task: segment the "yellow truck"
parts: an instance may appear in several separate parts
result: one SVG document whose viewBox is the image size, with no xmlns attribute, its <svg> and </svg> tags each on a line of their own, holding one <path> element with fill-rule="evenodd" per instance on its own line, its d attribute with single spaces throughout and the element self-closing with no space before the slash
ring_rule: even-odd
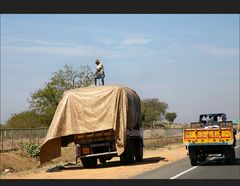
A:
<svg viewBox="0 0 240 186">
<path fill-rule="evenodd" d="M 191 122 L 190 127 L 184 130 L 183 139 L 184 144 L 186 145 L 186 149 L 188 149 L 188 153 L 190 161 L 192 166 L 196 166 L 200 162 L 204 162 L 210 153 L 213 156 L 221 154 L 221 156 L 224 156 L 225 162 L 231 164 L 235 159 L 235 151 L 236 139 L 235 134 L 236 136 L 236 130 L 234 129 L 231 121 L 227 121 L 226 114 L 224 113 L 215 113 L 211 114 L 201 114 L 198 122 Z"/>
</svg>

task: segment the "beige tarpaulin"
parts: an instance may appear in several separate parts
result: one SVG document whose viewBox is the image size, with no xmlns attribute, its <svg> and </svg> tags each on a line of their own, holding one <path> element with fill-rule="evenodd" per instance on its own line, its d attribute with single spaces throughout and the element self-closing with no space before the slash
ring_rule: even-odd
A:
<svg viewBox="0 0 240 186">
<path fill-rule="evenodd" d="M 126 135 L 126 128 L 132 129 L 137 125 L 141 125 L 141 115 L 140 98 L 133 90 L 126 87 L 123 87 L 116 85 L 110 86 L 92 86 L 84 88 L 80 88 L 67 91 L 64 93 L 63 97 L 58 106 L 44 141 L 41 147 L 40 158 L 41 164 L 46 162 L 61 155 L 61 147 L 73 141 L 73 135 L 105 130 L 112 129 L 116 132 L 116 141 L 118 156 L 124 151 L 124 147 Z"/>
</svg>

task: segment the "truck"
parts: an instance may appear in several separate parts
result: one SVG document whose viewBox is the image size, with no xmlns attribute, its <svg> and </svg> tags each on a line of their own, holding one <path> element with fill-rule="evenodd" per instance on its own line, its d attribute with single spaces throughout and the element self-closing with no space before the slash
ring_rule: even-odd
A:
<svg viewBox="0 0 240 186">
<path fill-rule="evenodd" d="M 128 164 L 137 161 L 141 161 L 143 158 L 143 136 L 142 121 L 144 117 L 141 112 L 141 108 L 140 99 L 137 93 L 132 89 L 118 85 L 107 85 L 103 86 L 93 86 L 66 91 L 58 105 L 45 139 L 41 146 L 40 155 L 40 162 L 42 164 L 52 159 L 60 156 L 61 152 L 61 147 L 66 147 L 70 143 L 74 143 L 76 147 L 76 155 L 75 159 L 77 164 L 79 158 L 84 168 L 92 167 L 96 167 L 98 162 L 100 163 L 104 163 L 114 157 L 119 157 L 121 162 L 124 164 Z"/>
<path fill-rule="evenodd" d="M 224 156 L 225 163 L 232 164 L 235 159 L 235 151 L 236 139 L 235 134 L 236 136 L 236 131 L 233 127 L 232 121 L 227 121 L 226 113 L 211 113 L 209 114 L 200 114 L 198 122 L 191 122 L 190 127 L 184 130 L 183 137 L 183 141 L 188 151 L 188 155 L 192 166 L 196 166 L 198 163 L 202 163 L 210 155 L 214 157 L 217 156 Z"/>
<path fill-rule="evenodd" d="M 76 164 L 79 157 L 81 161 L 83 166 L 84 167 L 97 167 L 97 159 L 102 164 L 106 163 L 106 161 L 118 156 L 116 148 L 115 134 L 114 130 L 104 130 L 106 131 L 95 132 L 84 134 L 74 135 L 74 142 L 76 145 Z M 134 129 L 138 132 L 135 133 L 131 131 L 127 132 L 125 149 L 123 153 L 119 156 L 121 164 L 129 164 L 135 161 L 141 161 L 143 158 L 143 141 L 142 137 L 138 131 L 138 129 Z"/>
</svg>

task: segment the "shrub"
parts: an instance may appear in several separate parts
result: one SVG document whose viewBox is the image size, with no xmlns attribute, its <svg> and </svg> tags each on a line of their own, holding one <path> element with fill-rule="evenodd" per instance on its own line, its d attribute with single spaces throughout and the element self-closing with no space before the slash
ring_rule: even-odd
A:
<svg viewBox="0 0 240 186">
<path fill-rule="evenodd" d="M 28 143 L 24 143 L 20 145 L 20 149 L 21 149 L 31 156 L 32 157 L 39 159 L 40 153 L 40 145 L 38 144 L 33 143 L 29 142 Z"/>
</svg>

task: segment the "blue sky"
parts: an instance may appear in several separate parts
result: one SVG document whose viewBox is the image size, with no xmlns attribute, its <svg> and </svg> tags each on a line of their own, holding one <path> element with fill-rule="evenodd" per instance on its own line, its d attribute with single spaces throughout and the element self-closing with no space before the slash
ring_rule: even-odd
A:
<svg viewBox="0 0 240 186">
<path fill-rule="evenodd" d="M 63 68 L 65 64 L 72 65 L 77 68 L 81 65 L 89 65 L 95 72 L 95 59 L 100 59 L 104 64 L 106 76 L 105 80 L 106 84 L 119 84 L 134 89 L 142 99 L 147 98 L 156 98 L 169 104 L 168 112 L 176 112 L 178 116 L 175 122 L 190 122 L 196 120 L 200 113 L 225 112 L 229 119 L 239 118 L 239 15 L 235 14 L 123 14 L 108 14 L 104 15 L 96 14 L 21 14 L 2 14 L 1 20 L 1 123 L 5 123 L 11 114 L 21 112 L 28 109 L 29 105 L 27 101 L 30 97 L 30 93 L 44 86 L 45 82 L 49 81 L 54 72 Z"/>
</svg>

